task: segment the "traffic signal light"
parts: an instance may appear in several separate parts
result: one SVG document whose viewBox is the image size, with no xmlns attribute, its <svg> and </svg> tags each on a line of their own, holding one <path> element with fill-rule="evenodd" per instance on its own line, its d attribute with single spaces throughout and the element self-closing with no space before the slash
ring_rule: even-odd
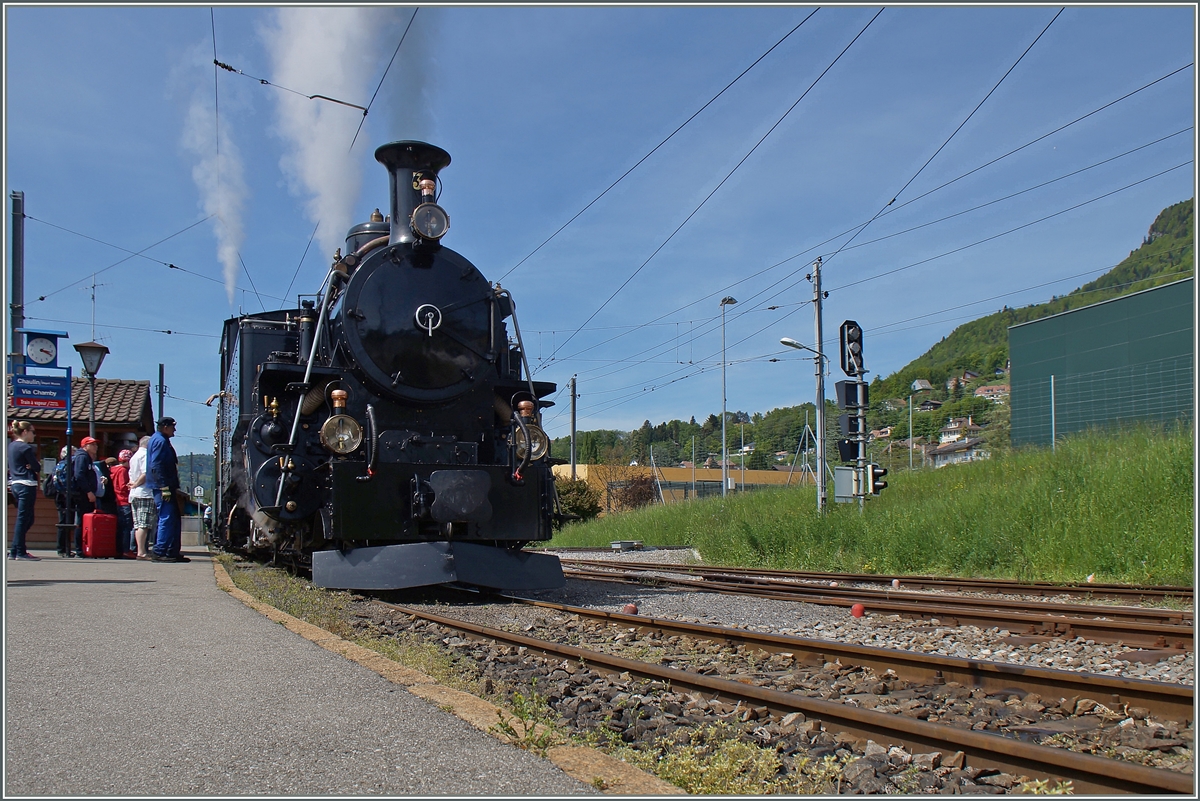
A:
<svg viewBox="0 0 1200 801">
<path fill-rule="evenodd" d="M 840 459 L 844 462 L 853 462 L 857 460 L 859 442 L 847 439 L 842 439 L 837 441 L 837 446 Z"/>
<path fill-rule="evenodd" d="M 869 407 L 869 385 L 860 381 L 839 381 L 834 384 L 838 407 L 852 409 Z"/>
<path fill-rule="evenodd" d="M 856 414 L 847 413 L 839 416 L 838 420 L 840 428 L 844 436 L 852 439 L 864 431 L 864 422 L 863 418 Z"/>
<path fill-rule="evenodd" d="M 841 368 L 846 375 L 853 377 L 861 376 L 865 371 L 863 360 L 863 330 L 855 321 L 847 320 L 840 326 L 840 338 Z"/>
<path fill-rule="evenodd" d="M 888 474 L 888 470 L 875 463 L 867 464 L 867 476 L 868 492 L 873 495 L 879 495 L 881 491 L 888 486 L 887 482 L 881 479 Z"/>
</svg>

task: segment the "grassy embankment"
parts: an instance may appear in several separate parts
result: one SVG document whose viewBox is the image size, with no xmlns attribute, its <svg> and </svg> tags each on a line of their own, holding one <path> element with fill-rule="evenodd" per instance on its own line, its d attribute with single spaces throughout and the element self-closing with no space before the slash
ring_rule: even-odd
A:
<svg viewBox="0 0 1200 801">
<path fill-rule="evenodd" d="M 1140 426 L 1117 432 L 1097 432 L 1070 436 L 1051 449 L 1023 450 L 995 459 L 932 470 L 888 474 L 889 487 L 877 498 L 869 499 L 861 517 L 857 504 L 831 504 L 824 521 L 817 516 L 813 487 L 771 490 L 644 509 L 567 527 L 556 534 L 550 546 L 604 546 L 615 540 L 641 540 L 647 545 L 689 545 L 697 548 L 706 563 L 804 570 L 943 575 L 1077 582 L 1094 573 L 1096 582 L 1193 585 L 1194 567 L 1194 445 L 1192 425 L 1168 427 Z"/>
</svg>

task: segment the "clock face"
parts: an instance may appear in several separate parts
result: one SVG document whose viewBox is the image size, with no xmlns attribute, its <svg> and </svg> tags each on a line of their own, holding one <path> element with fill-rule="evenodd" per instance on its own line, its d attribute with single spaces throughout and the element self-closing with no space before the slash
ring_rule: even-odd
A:
<svg viewBox="0 0 1200 801">
<path fill-rule="evenodd" d="M 27 344 L 26 354 L 30 360 L 37 364 L 42 365 L 50 364 L 55 361 L 57 353 L 56 343 L 52 340 L 44 337 L 36 337 L 29 340 Z"/>
</svg>

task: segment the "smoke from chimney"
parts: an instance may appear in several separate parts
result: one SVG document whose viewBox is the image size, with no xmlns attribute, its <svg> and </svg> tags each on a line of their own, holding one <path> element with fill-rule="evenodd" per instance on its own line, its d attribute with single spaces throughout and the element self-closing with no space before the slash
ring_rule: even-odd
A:
<svg viewBox="0 0 1200 801">
<path fill-rule="evenodd" d="M 372 153 L 372 122 L 390 120 L 394 96 L 387 86 L 423 81 L 421 74 L 405 69 L 409 59 L 398 56 L 351 152 L 349 147 L 362 120 L 362 111 L 340 104 L 306 97 L 318 94 L 367 107 L 413 10 L 401 8 L 297 7 L 276 9 L 271 23 L 262 33 L 272 63 L 271 82 L 306 94 L 277 92 L 277 132 L 287 144 L 281 165 L 293 193 L 302 198 L 310 223 L 319 224 L 317 243 L 327 259 L 342 245 L 347 229 L 356 222 L 356 208 L 362 187 L 363 173 Z M 419 39 L 419 18 L 405 41 L 402 53 Z M 398 137 L 395 130 L 380 131 L 386 142 Z M 393 128 L 391 123 L 373 127 Z"/>
<path fill-rule="evenodd" d="M 233 307 L 239 266 L 239 251 L 244 241 L 243 213 L 248 195 L 240 153 L 231 138 L 229 116 L 221 117 L 218 132 L 211 82 L 197 82 L 189 104 L 183 131 L 182 145 L 198 159 L 192 170 L 192 177 L 200 193 L 201 205 L 205 214 L 212 216 L 217 246 L 218 260 L 221 264 L 228 301 Z M 210 48 L 211 44 L 203 43 L 190 52 L 188 62 L 211 72 L 210 59 L 205 57 L 205 48 Z"/>
</svg>

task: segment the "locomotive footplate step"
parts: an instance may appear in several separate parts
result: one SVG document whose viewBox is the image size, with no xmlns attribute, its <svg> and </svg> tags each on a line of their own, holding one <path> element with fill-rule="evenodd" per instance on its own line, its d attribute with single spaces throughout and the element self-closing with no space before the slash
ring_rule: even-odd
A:
<svg viewBox="0 0 1200 801">
<path fill-rule="evenodd" d="M 356 548 L 344 551 L 332 550 L 315 552 L 312 557 L 313 583 L 317 586 L 341 589 L 376 590 L 400 589 L 456 582 L 495 589 L 512 590 L 554 589 L 566 585 L 559 560 L 556 556 L 465 542 L 446 542 L 442 541 Z"/>
</svg>

